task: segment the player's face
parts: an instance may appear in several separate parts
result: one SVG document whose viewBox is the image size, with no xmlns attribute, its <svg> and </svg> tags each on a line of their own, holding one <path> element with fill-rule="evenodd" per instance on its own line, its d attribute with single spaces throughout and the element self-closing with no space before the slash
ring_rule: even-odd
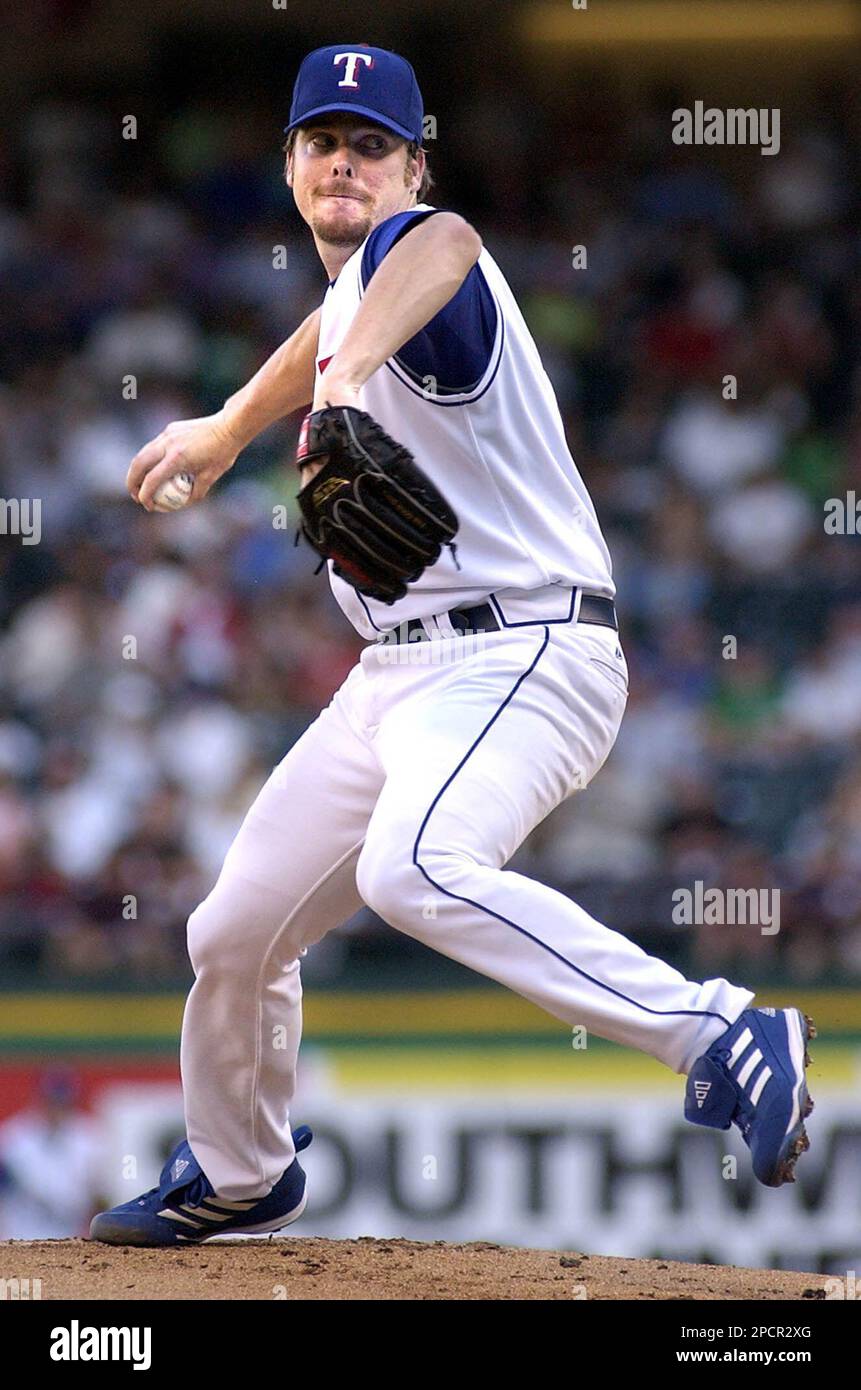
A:
<svg viewBox="0 0 861 1390">
<path fill-rule="evenodd" d="M 406 157 L 406 141 L 383 127 L 348 117 L 299 129 L 292 157 L 288 160 L 287 177 L 299 211 L 319 242 L 342 247 L 358 247 L 375 225 L 408 206 L 421 181 L 423 153 L 417 161 Z"/>
</svg>

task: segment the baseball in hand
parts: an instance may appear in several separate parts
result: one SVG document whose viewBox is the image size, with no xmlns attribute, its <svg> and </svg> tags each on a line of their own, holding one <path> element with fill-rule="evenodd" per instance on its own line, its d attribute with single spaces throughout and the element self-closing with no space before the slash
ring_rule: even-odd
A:
<svg viewBox="0 0 861 1390">
<path fill-rule="evenodd" d="M 194 480 L 192 475 L 183 472 L 177 474 L 160 485 L 153 497 L 153 505 L 157 511 L 167 512 L 182 509 L 189 501 L 193 492 Z"/>
</svg>

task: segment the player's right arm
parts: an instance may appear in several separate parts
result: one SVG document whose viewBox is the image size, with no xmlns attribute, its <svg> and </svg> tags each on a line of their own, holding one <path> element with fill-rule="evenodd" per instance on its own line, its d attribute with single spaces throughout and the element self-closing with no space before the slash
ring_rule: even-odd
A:
<svg viewBox="0 0 861 1390">
<path fill-rule="evenodd" d="M 171 422 L 158 436 L 143 447 L 133 459 L 127 475 L 127 488 L 132 497 L 151 512 L 153 495 L 161 484 L 182 471 L 194 475 L 193 502 L 204 498 L 215 481 L 232 467 L 240 452 L 265 428 L 313 399 L 321 307 L 316 308 L 297 330 L 273 353 L 250 381 L 226 401 L 223 407 L 213 415 L 197 419 Z"/>
</svg>

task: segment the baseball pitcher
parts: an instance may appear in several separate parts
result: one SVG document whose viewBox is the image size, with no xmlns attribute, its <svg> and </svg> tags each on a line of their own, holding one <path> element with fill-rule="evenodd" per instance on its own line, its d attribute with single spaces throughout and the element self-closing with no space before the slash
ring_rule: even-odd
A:
<svg viewBox="0 0 861 1390">
<path fill-rule="evenodd" d="M 367 645 L 342 687 L 273 772 L 248 812 L 213 889 L 188 920 L 188 948 L 195 976 L 182 1021 L 181 1058 L 187 1137 L 168 1159 L 157 1188 L 93 1219 L 92 1237 L 112 1244 L 173 1245 L 225 1233 L 278 1230 L 302 1215 L 307 1181 L 296 1155 L 312 1138 L 306 1126 L 291 1132 L 289 1116 L 301 1033 L 300 954 L 366 903 L 393 927 L 524 996 L 565 1023 L 649 1054 L 686 1078 L 685 1115 L 693 1123 L 742 1130 L 758 1180 L 772 1187 L 792 1179 L 811 1105 L 804 1079 L 812 1022 L 796 1009 L 755 1008 L 752 992 L 721 978 L 692 982 L 555 891 L 504 867 L 528 835 L 562 800 L 590 783 L 614 746 L 626 703 L 628 672 L 620 640 L 610 557 L 589 495 L 570 453 L 554 391 L 507 281 L 476 230 L 456 212 L 433 206 L 423 141 L 423 103 L 412 66 L 393 52 L 359 43 L 318 48 L 304 59 L 296 81 L 287 133 L 286 178 L 329 280 L 322 303 L 216 416 L 170 424 L 130 464 L 128 491 L 147 511 L 201 499 L 259 431 L 303 405 L 311 407 L 301 430 L 297 461 L 301 531 L 325 564 L 335 599 Z"/>
</svg>

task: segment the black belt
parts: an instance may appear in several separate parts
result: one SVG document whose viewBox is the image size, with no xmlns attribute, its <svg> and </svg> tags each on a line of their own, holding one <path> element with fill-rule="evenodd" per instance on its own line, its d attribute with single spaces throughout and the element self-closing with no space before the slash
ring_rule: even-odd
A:
<svg viewBox="0 0 861 1390">
<path fill-rule="evenodd" d="M 491 604 L 482 604 L 470 608 L 450 610 L 445 616 L 456 631 L 472 633 L 504 629 Z M 581 599 L 578 621 L 583 623 L 606 626 L 619 631 L 614 601 L 602 595 L 583 593 Z M 386 633 L 380 641 L 391 643 L 409 641 L 430 640 L 421 619 L 413 618 Z M 561 621 L 536 618 L 533 625 Z M 530 624 L 518 622 L 510 625 L 516 627 Z M 444 637 L 445 633 L 441 631 L 435 636 Z"/>
</svg>

